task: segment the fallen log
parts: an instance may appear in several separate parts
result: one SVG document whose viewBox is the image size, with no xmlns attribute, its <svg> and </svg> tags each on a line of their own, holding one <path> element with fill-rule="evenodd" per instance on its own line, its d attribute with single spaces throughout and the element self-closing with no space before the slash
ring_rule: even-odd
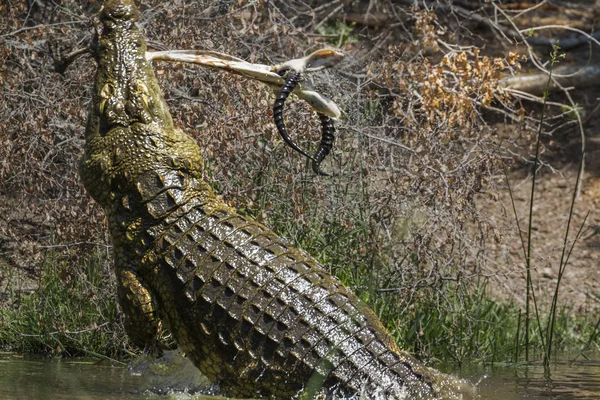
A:
<svg viewBox="0 0 600 400">
<path fill-rule="evenodd" d="M 552 81 L 548 87 L 549 74 L 544 72 L 530 75 L 522 75 L 504 78 L 500 82 L 500 86 L 510 89 L 517 90 L 537 95 L 541 95 L 547 88 L 551 91 L 569 87 L 582 88 L 600 85 L 600 66 L 594 65 L 589 65 L 585 66 L 563 66 L 555 68 L 552 73 Z"/>
</svg>

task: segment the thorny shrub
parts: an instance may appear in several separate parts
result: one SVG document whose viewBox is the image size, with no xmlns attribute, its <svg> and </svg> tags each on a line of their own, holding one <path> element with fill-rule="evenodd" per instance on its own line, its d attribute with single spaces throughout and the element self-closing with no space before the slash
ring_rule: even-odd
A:
<svg viewBox="0 0 600 400">
<path fill-rule="evenodd" d="M 498 234 L 485 220 L 480 219 L 473 200 L 497 169 L 500 156 L 494 132 L 484 121 L 479 111 L 495 101 L 507 102 L 511 99 L 498 85 L 503 73 L 509 73 L 520 68 L 518 56 L 510 52 L 506 58 L 492 58 L 481 55 L 479 49 L 473 47 L 467 51 L 449 45 L 442 40 L 447 30 L 437 22 L 434 12 L 414 10 L 414 40 L 389 46 L 387 55 L 367 66 L 367 76 L 377 85 L 376 96 L 383 103 L 380 123 L 385 129 L 375 130 L 375 136 L 390 140 L 370 145 L 373 161 L 388 174 L 396 181 L 395 192 L 404 194 L 401 200 L 387 203 L 387 224 L 382 224 L 383 231 L 391 240 L 380 242 L 387 244 L 382 260 L 383 265 L 394 265 L 394 260 L 405 260 L 409 253 L 414 261 L 396 269 L 398 290 L 411 298 L 424 286 L 436 291 L 447 280 L 457 281 L 464 275 L 478 276 L 478 269 L 484 261 L 478 258 L 490 230 L 496 240 Z M 397 141 L 402 144 L 399 150 L 404 157 L 381 157 L 393 149 L 389 144 Z M 428 295 L 426 290 L 418 295 Z M 390 189 L 389 185 L 381 194 Z"/>
<path fill-rule="evenodd" d="M 406 123 L 419 130 L 436 131 L 448 135 L 448 139 L 455 139 L 454 128 L 462 129 L 460 134 L 471 136 L 478 132 L 471 128 L 479 124 L 478 108 L 490 106 L 495 99 L 501 102 L 510 101 L 510 95 L 498 84 L 504 72 L 520 69 L 518 53 L 509 52 L 506 58 L 492 58 L 480 55 L 480 50 L 474 46 L 469 52 L 463 50 L 459 51 L 450 49 L 444 54 L 438 43 L 440 39 L 434 28 L 435 16 L 430 10 L 416 14 L 415 31 L 420 34 L 419 39 L 404 45 L 389 46 L 389 55 L 381 62 L 373 63 L 369 66 L 368 74 L 391 91 L 397 91 L 392 107 L 392 112 L 401 118 L 406 117 Z M 431 61 L 436 56 L 441 57 L 441 61 Z"/>
<path fill-rule="evenodd" d="M 483 123 L 478 110 L 503 94 L 497 87 L 498 76 L 509 67 L 517 68 L 514 55 L 502 61 L 481 56 L 476 48 L 464 52 L 439 46 L 441 28 L 430 13 L 406 9 L 390 1 L 369 4 L 371 13 L 413 22 L 418 39 L 408 40 L 395 27 L 358 25 L 353 33 L 359 40 L 343 44 L 348 59 L 335 69 L 313 75 L 315 87 L 341 105 L 346 117 L 336 123 L 338 135 L 332 155 L 322 166 L 332 177 L 315 177 L 304 159 L 284 146 L 272 122 L 273 93 L 256 83 L 190 65 L 155 63 L 154 67 L 177 126 L 193 136 L 202 148 L 207 166 L 206 177 L 233 206 L 262 220 L 315 255 L 356 290 L 372 289 L 374 297 L 379 289 L 399 292 L 397 310 L 410 310 L 412 300 L 442 288 L 445 281 L 476 274 L 484 261 L 480 254 L 488 228 L 475 209 L 472 199 L 498 167 L 494 133 Z M 77 175 L 94 67 L 89 57 L 76 61 L 62 77 L 55 73 L 47 49 L 48 40 L 57 40 L 68 51 L 90 43 L 89 16 L 98 11 L 99 2 L 64 0 L 60 2 L 2 2 L 0 10 L 0 83 L 3 87 L 0 108 L 0 256 L 10 267 L 17 265 L 34 272 L 39 270 L 41 248 L 48 245 L 79 246 L 85 251 L 64 253 L 72 268 L 77 268 L 93 244 L 110 244 L 102 212 L 85 193 Z M 328 45 L 329 36 L 312 33 L 336 15 L 365 15 L 362 1 L 325 4 L 319 2 L 183 1 L 164 2 L 153 0 L 141 3 L 142 25 L 154 49 L 209 49 L 237 56 L 251 62 L 272 63 L 301 56 Z M 319 139 L 318 119 L 304 103 L 291 99 L 286 104 L 287 126 L 301 147 L 313 152 Z"/>
</svg>

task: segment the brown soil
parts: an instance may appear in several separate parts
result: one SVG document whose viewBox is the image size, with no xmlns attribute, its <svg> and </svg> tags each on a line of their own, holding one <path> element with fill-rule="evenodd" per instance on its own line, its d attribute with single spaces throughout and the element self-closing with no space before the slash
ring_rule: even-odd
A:
<svg viewBox="0 0 600 400">
<path fill-rule="evenodd" d="M 532 236 L 532 257 L 531 261 L 532 279 L 538 301 L 548 304 L 556 288 L 572 196 L 577 173 L 576 166 L 569 165 L 559 172 L 552 174 L 543 174 L 538 180 L 533 209 Z M 572 308 L 577 312 L 598 310 L 600 303 L 600 178 L 590 177 L 584 180 L 580 197 L 575 204 L 565 253 L 566 257 L 580 228 L 581 238 L 575 243 L 562 277 L 559 294 L 560 303 Z M 478 206 L 502 232 L 501 242 L 490 244 L 486 250 L 489 272 L 493 277 L 492 292 L 503 298 L 512 300 L 519 304 L 525 304 L 526 292 L 525 280 L 526 274 L 525 257 L 517 229 L 509 191 L 502 190 L 497 200 L 489 196 L 479 198 Z M 526 244 L 531 188 L 531 179 L 518 172 L 512 172 L 511 179 L 514 200 L 523 236 Z"/>
</svg>

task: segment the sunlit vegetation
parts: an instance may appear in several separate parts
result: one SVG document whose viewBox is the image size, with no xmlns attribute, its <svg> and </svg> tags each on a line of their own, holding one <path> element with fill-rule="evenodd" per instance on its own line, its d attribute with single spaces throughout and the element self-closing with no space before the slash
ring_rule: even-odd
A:
<svg viewBox="0 0 600 400">
<path fill-rule="evenodd" d="M 527 280 L 510 281 L 512 292 L 528 293 L 526 305 L 498 295 L 504 278 L 486 256 L 490 243 L 508 246 L 501 230 L 526 233 L 533 225 L 499 227 L 477 207 L 477 198 L 494 196 L 506 186 L 505 168 L 552 169 L 544 158 L 554 131 L 580 121 L 580 106 L 554 103 L 551 122 L 541 116 L 540 104 L 519 99 L 501 85 L 502 77 L 518 73 L 530 56 L 524 51 L 500 51 L 494 55 L 453 17 L 445 21 L 439 12 L 402 7 L 397 2 L 369 1 L 379 19 L 361 20 L 363 2 L 351 2 L 360 11 L 347 10 L 355 19 L 343 21 L 341 2 L 295 1 L 275 3 L 258 1 L 214 2 L 164 2 L 153 0 L 140 3 L 145 30 L 152 46 L 179 49 L 205 48 L 241 57 L 252 62 L 272 63 L 301 56 L 318 48 L 337 46 L 349 55 L 339 69 L 312 74 L 313 84 L 339 104 L 346 114 L 336 125 L 338 135 L 331 155 L 321 166 L 331 177 L 315 177 L 306 160 L 289 150 L 276 132 L 271 113 L 274 94 L 264 86 L 222 73 L 176 64 L 153 64 L 177 127 L 196 138 L 203 151 L 206 179 L 232 206 L 264 223 L 312 255 L 371 306 L 382 319 L 402 347 L 427 362 L 505 362 L 547 359 L 565 349 L 599 349 L 597 301 L 582 313 L 562 297 L 542 292 L 529 274 L 535 260 L 523 252 L 522 265 L 510 265 Z M 122 328 L 111 269 L 110 245 L 102 212 L 83 190 L 77 174 L 94 66 L 92 59 L 79 59 L 62 76 L 54 72 L 45 42 L 56 39 L 68 50 L 89 42 L 89 16 L 98 11 L 98 2 L 1 2 L 0 6 L 0 75 L 0 223 L 0 287 L 5 297 L 0 309 L 0 347 L 7 350 L 58 355 L 100 355 L 122 359 L 133 351 Z M 287 127 L 298 144 L 312 154 L 319 139 L 318 120 L 304 103 L 290 98 L 286 104 Z M 32 294 L 24 294 L 16 271 L 32 270 L 37 288 Z M 578 248 L 565 240 L 564 248 L 576 253 Z M 563 194 L 571 197 L 575 181 Z M 537 294 L 536 306 L 528 303 Z"/>
</svg>

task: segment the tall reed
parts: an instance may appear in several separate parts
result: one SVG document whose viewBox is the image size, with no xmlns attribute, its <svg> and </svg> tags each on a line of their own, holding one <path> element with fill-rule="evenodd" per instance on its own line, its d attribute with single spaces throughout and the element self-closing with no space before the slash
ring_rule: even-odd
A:
<svg viewBox="0 0 600 400">
<path fill-rule="evenodd" d="M 568 246 L 568 238 L 576 199 L 581 178 L 582 164 L 584 157 L 583 150 L 573 191 L 559 266 L 557 281 L 553 295 L 550 309 L 548 313 L 545 329 L 542 329 L 538 304 L 533 287 L 531 272 L 532 239 L 533 223 L 533 211 L 535 199 L 535 192 L 540 155 L 541 134 L 545 116 L 547 101 L 550 85 L 553 80 L 552 76 L 553 68 L 564 54 L 559 54 L 559 47 L 555 45 L 551 55 L 551 61 L 546 88 L 542 97 L 543 101 L 538 130 L 536 136 L 536 140 L 531 189 L 529 201 L 529 214 L 527 230 L 527 242 L 525 243 L 522 233 L 512 191 L 508 177 L 508 172 L 504 166 L 504 172 L 510 196 L 513 211 L 525 259 L 526 273 L 525 336 L 525 362 L 529 361 L 530 340 L 531 302 L 532 300 L 540 340 L 544 356 L 544 366 L 549 367 L 558 310 L 558 299 L 561 282 L 569 259 L 575 245 L 580 238 L 587 219 L 586 215 L 569 249 Z M 520 318 L 519 319 L 516 338 L 515 361 L 518 361 L 520 344 L 519 340 Z M 578 113 L 577 108 L 572 111 Z"/>
</svg>

